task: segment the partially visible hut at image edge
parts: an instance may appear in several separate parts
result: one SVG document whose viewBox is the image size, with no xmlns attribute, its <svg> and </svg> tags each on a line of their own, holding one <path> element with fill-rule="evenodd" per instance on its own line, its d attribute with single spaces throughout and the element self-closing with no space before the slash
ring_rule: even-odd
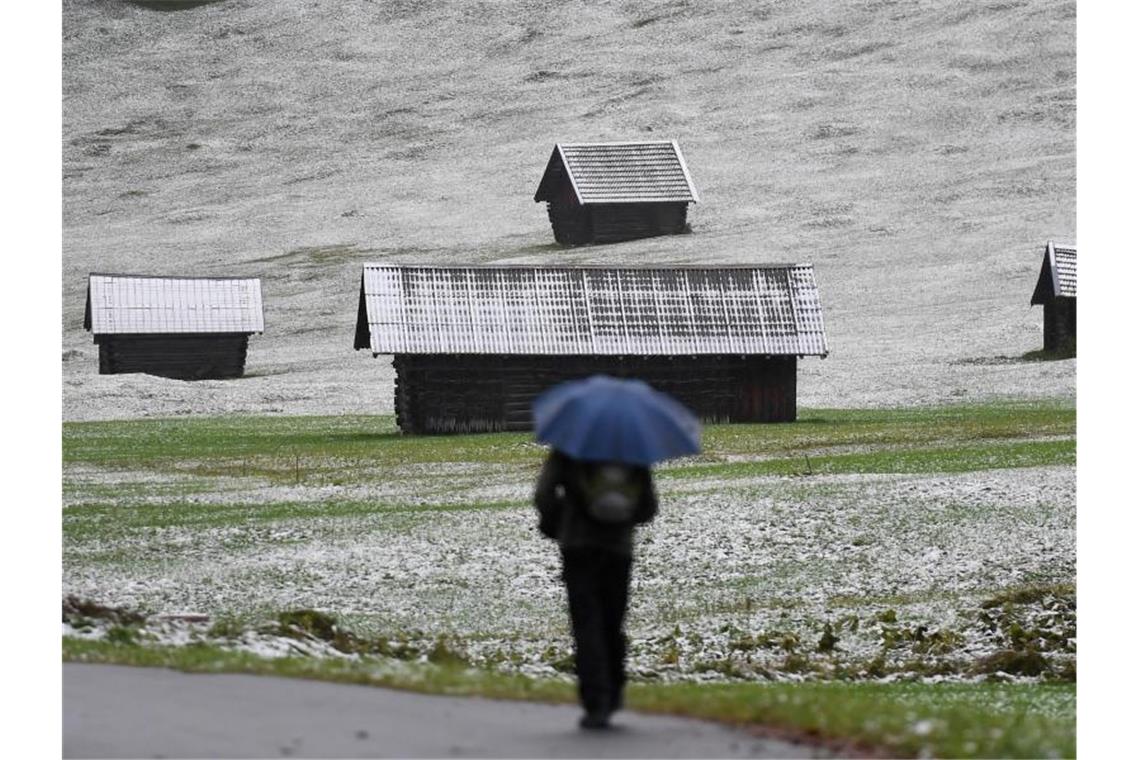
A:
<svg viewBox="0 0 1140 760">
<path fill-rule="evenodd" d="M 557 143 L 554 148 L 534 198 L 535 202 L 545 202 L 556 241 L 562 244 L 606 243 L 685 232 L 688 204 L 699 202 L 699 197 L 676 141 L 651 142 L 595 143 Z"/>
<path fill-rule="evenodd" d="M 195 278 L 93 273 L 89 277 L 84 323 L 85 329 L 93 333 L 95 344 L 99 345 L 99 374 L 142 373 L 183 380 L 236 378 L 244 373 L 249 335 L 264 332 L 260 279 L 248 278 Z"/>
<path fill-rule="evenodd" d="M 1077 279 L 1076 246 L 1059 244 L 1049 241 L 1046 247 L 1037 283 L 1031 299 L 1031 305 L 1044 305 L 1043 334 L 1043 346 L 1046 351 L 1056 352 L 1075 353 L 1077 332 Z"/>
<path fill-rule="evenodd" d="M 828 355 L 818 289 L 812 265 L 766 265 L 718 268 L 482 267 L 441 268 L 364 265 L 354 347 L 394 356 L 396 422 L 405 434 L 531 430 L 531 403 L 537 394 L 556 383 L 597 373 L 639 378 L 679 399 L 705 421 L 748 422 L 793 421 L 796 417 L 796 374 L 799 357 Z"/>
</svg>

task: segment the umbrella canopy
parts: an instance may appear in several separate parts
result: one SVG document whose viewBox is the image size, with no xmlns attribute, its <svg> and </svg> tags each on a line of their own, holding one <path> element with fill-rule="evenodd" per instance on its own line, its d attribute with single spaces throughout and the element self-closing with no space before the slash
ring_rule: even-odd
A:
<svg viewBox="0 0 1140 760">
<path fill-rule="evenodd" d="M 596 374 L 588 379 L 565 382 L 539 395 L 533 403 L 536 439 L 572 457 L 593 461 L 612 461 L 645 466 L 670 458 L 696 453 L 700 450 L 700 424 L 696 417 L 678 401 L 639 380 L 620 379 Z"/>
</svg>

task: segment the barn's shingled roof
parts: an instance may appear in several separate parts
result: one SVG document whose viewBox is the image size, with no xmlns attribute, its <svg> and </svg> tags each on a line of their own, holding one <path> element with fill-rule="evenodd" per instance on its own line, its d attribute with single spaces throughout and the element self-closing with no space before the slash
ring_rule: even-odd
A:
<svg viewBox="0 0 1140 760">
<path fill-rule="evenodd" d="M 679 147 L 675 141 L 654 141 L 649 142 L 593 143 L 556 143 L 534 198 L 536 202 L 550 201 L 555 195 L 563 178 L 569 179 L 579 204 L 647 202 L 698 202 L 699 198 Z"/>
<path fill-rule="evenodd" d="M 828 354 L 819 295 L 812 265 L 796 264 L 717 268 L 488 267 L 440 268 L 367 264 L 363 269 L 355 347 L 381 354 L 693 355 L 697 354 L 824 355 Z"/>
<path fill-rule="evenodd" d="M 1044 304 L 1046 300 L 1058 297 L 1066 297 L 1077 298 L 1077 279 L 1076 246 L 1049 241 L 1046 247 L 1037 283 L 1031 299 L 1031 305 Z"/>
<path fill-rule="evenodd" d="M 262 333 L 264 328 L 260 279 L 254 278 L 195 278 L 93 273 L 89 276 L 84 327 L 95 334 L 239 333 Z"/>
</svg>

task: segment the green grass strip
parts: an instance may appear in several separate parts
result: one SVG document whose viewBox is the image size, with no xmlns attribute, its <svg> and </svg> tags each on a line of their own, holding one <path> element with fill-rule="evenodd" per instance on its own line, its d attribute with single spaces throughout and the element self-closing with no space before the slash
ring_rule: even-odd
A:
<svg viewBox="0 0 1140 760">
<path fill-rule="evenodd" d="M 716 720 L 733 724 L 764 727 L 818 740 L 849 743 L 902 756 L 979 757 L 1075 757 L 1075 685 L 814 683 L 652 684 L 631 684 L 627 700 L 632 709 Z M 235 672 L 306 678 L 405 689 L 429 693 L 569 703 L 574 701 L 574 685 L 563 681 L 535 679 L 448 664 L 423 664 L 366 659 L 354 660 L 294 657 L 274 659 L 202 645 L 171 647 L 113 643 L 63 638 L 64 661 L 164 667 L 193 672 Z"/>
<path fill-rule="evenodd" d="M 631 689 L 630 703 L 639 709 L 787 729 L 794 733 L 887 750 L 891 755 L 950 757 L 1075 757 L 1075 685 L 1008 684 L 832 683 L 765 683 L 638 685 Z"/>
<path fill-rule="evenodd" d="M 525 434 L 499 434 L 448 436 L 405 436 L 399 433 L 391 416 L 345 416 L 324 417 L 242 416 L 64 423 L 63 433 L 63 458 L 66 463 L 116 464 L 133 466 L 172 461 L 221 461 L 262 458 L 278 459 L 291 463 L 296 459 L 334 459 L 392 466 L 449 462 L 494 462 L 515 463 L 539 459 L 544 450 Z"/>
<path fill-rule="evenodd" d="M 487 464 L 518 468 L 529 477 L 545 453 L 527 433 L 443 436 L 403 436 L 388 416 L 286 417 L 254 416 L 66 423 L 63 429 L 63 462 L 129 470 L 151 470 L 177 476 L 180 483 L 191 477 L 259 478 L 281 483 L 316 485 L 431 477 L 431 465 L 446 463 Z M 795 423 L 706 426 L 700 455 L 663 466 L 660 470 L 666 477 L 793 475 L 825 473 L 929 473 L 1074 463 L 1075 410 L 1070 402 L 1005 402 L 983 405 L 881 410 L 806 410 Z M 113 495 L 115 489 L 96 484 L 90 495 L 98 503 L 98 490 Z M 88 492 L 72 484 L 70 494 L 82 498 Z M 138 486 L 123 484 L 124 494 Z"/>
<path fill-rule="evenodd" d="M 898 449 L 818 456 L 807 454 L 766 460 L 723 463 L 703 463 L 667 467 L 659 470 L 660 477 L 694 478 L 709 477 L 737 477 L 767 475 L 791 476 L 856 473 L 886 473 L 909 474 L 944 472 L 953 473 L 1020 467 L 1074 464 L 1076 460 L 1076 442 L 1072 439 L 1046 441 L 970 444 L 949 447 Z"/>
<path fill-rule="evenodd" d="M 545 451 L 527 433 L 439 436 L 406 436 L 399 433 L 391 416 L 282 417 L 278 416 L 228 416 L 126 421 L 70 422 L 63 425 L 63 462 L 131 466 L 183 461 L 217 462 L 268 459 L 289 463 L 326 459 L 386 466 L 448 462 L 480 462 L 529 465 L 537 462 Z M 704 456 L 714 457 L 729 455 L 784 456 L 795 452 L 832 447 L 909 447 L 1075 435 L 1075 410 L 1071 402 L 1004 402 L 982 405 L 902 409 L 802 410 L 798 422 L 774 424 L 708 425 L 703 432 Z"/>
</svg>

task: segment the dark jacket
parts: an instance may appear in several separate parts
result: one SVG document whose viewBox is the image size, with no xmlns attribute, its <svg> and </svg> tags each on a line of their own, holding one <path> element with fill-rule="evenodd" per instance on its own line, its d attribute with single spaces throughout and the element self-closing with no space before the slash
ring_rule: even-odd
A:
<svg viewBox="0 0 1140 760">
<path fill-rule="evenodd" d="M 633 525 L 611 525 L 598 522 L 586 515 L 582 492 L 578 484 L 582 482 L 583 469 L 593 467 L 590 463 L 575 459 L 553 450 L 544 463 L 533 498 L 540 517 L 539 530 L 549 538 L 556 539 L 562 548 L 586 547 L 606 549 L 628 555 L 632 554 L 632 537 L 634 525 L 650 522 L 657 513 L 658 502 L 649 468 L 635 467 L 636 477 L 642 479 L 641 495 L 633 516 Z"/>
</svg>

